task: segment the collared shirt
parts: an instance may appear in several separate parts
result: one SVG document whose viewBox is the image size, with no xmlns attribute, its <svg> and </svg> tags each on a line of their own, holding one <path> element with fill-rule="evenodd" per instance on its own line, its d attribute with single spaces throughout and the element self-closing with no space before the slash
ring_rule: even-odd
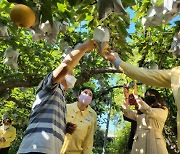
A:
<svg viewBox="0 0 180 154">
<path fill-rule="evenodd" d="M 4 130 L 2 125 L 0 128 L 0 138 L 4 137 L 6 141 L 4 142 L 0 142 L 0 148 L 5 148 L 10 147 L 11 142 L 15 139 L 16 135 L 16 128 L 10 125 L 9 128 L 5 129 Z"/>
<path fill-rule="evenodd" d="M 23 140 L 21 144 L 18 152 L 19 154 L 23 153 L 33 152 L 37 152 L 49 154 L 58 154 L 61 150 L 64 139 L 65 134 L 66 122 L 65 118 L 66 116 L 66 106 L 63 91 L 60 84 L 59 83 L 53 84 L 52 83 L 52 79 L 53 75 L 51 72 L 41 83 L 36 93 L 36 99 L 33 105 L 29 123 L 24 136 Z"/>
<path fill-rule="evenodd" d="M 68 134 L 66 134 L 65 140 L 61 153 L 70 154 L 91 154 L 92 152 L 94 135 L 96 127 L 97 121 L 97 115 L 95 111 L 89 106 L 84 111 L 80 111 L 77 105 L 77 102 L 71 104 L 67 104 L 67 122 L 71 122 L 77 125 L 77 129 L 75 131 L 72 135 Z"/>
</svg>

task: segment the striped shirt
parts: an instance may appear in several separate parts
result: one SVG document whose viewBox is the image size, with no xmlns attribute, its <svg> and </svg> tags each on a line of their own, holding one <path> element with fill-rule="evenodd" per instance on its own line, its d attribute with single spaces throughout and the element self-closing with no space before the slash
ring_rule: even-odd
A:
<svg viewBox="0 0 180 154">
<path fill-rule="evenodd" d="M 39 152 L 49 154 L 59 154 L 60 151 L 62 147 L 62 145 L 64 141 L 66 122 L 66 105 L 64 96 L 64 92 L 61 87 L 60 83 L 52 84 L 52 71 L 41 83 L 36 92 L 36 98 L 32 108 L 32 111 L 30 116 L 30 120 L 23 139 L 19 149 L 18 154 L 26 153 L 31 152 Z"/>
</svg>

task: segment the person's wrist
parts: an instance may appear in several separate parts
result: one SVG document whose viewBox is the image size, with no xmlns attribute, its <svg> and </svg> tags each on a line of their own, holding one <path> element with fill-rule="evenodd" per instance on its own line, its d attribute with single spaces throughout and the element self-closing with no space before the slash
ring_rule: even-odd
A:
<svg viewBox="0 0 180 154">
<path fill-rule="evenodd" d="M 113 62 L 117 59 L 114 57 L 108 60 L 113 64 L 115 63 Z"/>
<path fill-rule="evenodd" d="M 118 57 L 119 58 L 115 58 L 112 62 L 112 63 L 116 69 L 119 69 L 120 63 L 121 65 L 122 60 Z"/>
</svg>

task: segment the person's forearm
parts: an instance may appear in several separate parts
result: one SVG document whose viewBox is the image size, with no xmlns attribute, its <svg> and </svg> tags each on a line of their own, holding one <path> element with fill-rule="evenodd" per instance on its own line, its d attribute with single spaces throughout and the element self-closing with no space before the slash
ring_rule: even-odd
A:
<svg viewBox="0 0 180 154">
<path fill-rule="evenodd" d="M 140 68 L 136 66 L 130 64 L 122 61 L 120 65 L 120 69 L 122 69 L 124 73 L 125 74 L 129 77 L 133 79 L 137 80 L 145 84 L 153 86 L 162 87 L 171 88 L 171 71 L 169 70 L 158 70 L 152 69 Z"/>
<path fill-rule="evenodd" d="M 126 117 L 135 121 L 137 116 L 137 115 L 136 111 L 130 109 L 130 108 L 129 104 L 128 106 L 122 106 L 123 112 L 123 113 Z"/>
<path fill-rule="evenodd" d="M 133 79 L 137 80 L 143 83 L 148 85 L 162 87 L 171 88 L 171 71 L 169 70 L 154 70 L 142 68 L 140 68 L 130 64 L 123 61 L 119 58 L 117 58 L 111 63 L 113 63 L 116 69 L 120 69 L 125 74 L 129 77 Z"/>
<path fill-rule="evenodd" d="M 74 67 L 78 64 L 79 61 L 82 57 L 86 51 L 87 49 L 88 51 L 88 45 L 87 47 L 86 43 L 83 44 L 76 49 L 71 52 L 67 55 L 63 61 L 53 72 L 53 80 L 54 84 L 56 82 L 61 82 L 61 81 L 67 73 L 71 71 L 73 68 Z"/>
<path fill-rule="evenodd" d="M 54 78 L 58 78 L 56 77 L 61 78 L 59 77 L 57 76 L 60 75 L 64 77 L 65 75 L 66 74 L 71 71 L 73 67 L 75 67 L 78 63 L 80 59 L 81 59 L 85 52 L 84 48 L 83 50 L 74 50 L 66 56 L 62 63 L 54 70 L 53 75 Z M 58 73 L 61 72 L 61 74 Z"/>
<path fill-rule="evenodd" d="M 74 50 L 66 56 L 63 62 L 64 63 L 66 64 L 68 69 L 70 70 L 68 71 L 73 70 L 71 69 L 77 65 L 79 61 L 85 53 L 87 49 L 86 45 L 83 45 L 81 46 L 77 49 Z"/>
<path fill-rule="evenodd" d="M 154 118 L 155 119 L 162 119 L 164 122 L 166 120 L 168 113 L 168 109 L 167 108 L 161 109 L 163 108 L 152 108 L 147 104 L 145 104 L 147 103 L 143 101 L 140 105 L 139 103 L 139 110 L 150 117 Z"/>
</svg>

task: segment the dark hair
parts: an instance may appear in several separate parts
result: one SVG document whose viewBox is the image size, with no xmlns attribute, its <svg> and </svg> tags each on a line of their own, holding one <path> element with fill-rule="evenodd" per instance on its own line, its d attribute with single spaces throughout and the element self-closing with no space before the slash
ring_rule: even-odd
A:
<svg viewBox="0 0 180 154">
<path fill-rule="evenodd" d="M 92 94 L 93 94 L 93 89 L 90 87 L 82 87 L 79 91 L 78 95 L 80 95 L 82 91 L 85 91 L 83 90 L 87 89 L 91 90 Z M 94 96 L 95 95 L 93 95 L 93 96 Z"/>
<path fill-rule="evenodd" d="M 10 118 L 5 118 L 4 120 L 3 118 L 3 123 L 6 122 L 10 123 L 11 125 L 12 121 Z"/>
<path fill-rule="evenodd" d="M 148 93 L 153 94 L 155 96 L 155 100 L 157 100 L 150 106 L 153 108 L 160 108 L 164 109 L 167 108 L 167 107 L 159 92 L 157 90 L 153 89 L 148 89 L 147 91 L 146 89 L 145 96 L 146 98 L 147 94 Z"/>
</svg>

